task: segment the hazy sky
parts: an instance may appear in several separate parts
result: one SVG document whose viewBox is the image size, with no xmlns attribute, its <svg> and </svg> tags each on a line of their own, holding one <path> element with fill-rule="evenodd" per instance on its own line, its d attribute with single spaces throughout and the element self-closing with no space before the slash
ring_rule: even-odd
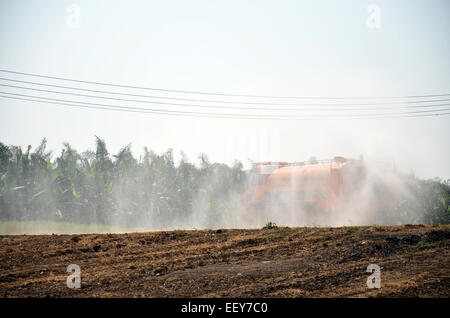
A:
<svg viewBox="0 0 450 318">
<path fill-rule="evenodd" d="M 242 94 L 297 96 L 396 96 L 450 93 L 450 1 L 316 1 L 195 1 L 45 1 L 0 1 L 0 69 L 92 81 L 171 89 Z M 94 147 L 94 134 L 105 139 L 110 152 L 114 153 L 131 141 L 135 156 L 141 155 L 144 145 L 160 153 L 172 147 L 176 155 L 182 149 L 192 161 L 203 151 L 213 161 L 232 163 L 235 158 L 248 164 L 248 159 L 296 161 L 304 160 L 313 155 L 321 159 L 337 155 L 357 157 L 361 154 L 366 157 L 391 161 L 406 171 L 414 170 L 418 176 L 450 178 L 449 116 L 364 120 L 285 121 L 175 117 L 163 115 L 129 113 L 67 107 L 0 98 L 0 141 L 9 144 L 36 146 L 43 137 L 47 137 L 49 148 L 58 153 L 64 140 L 80 151 Z M 0 73 L 1 77 L 88 88 L 92 86 Z M 380 28 L 371 28 L 367 25 L 368 7 L 372 2 L 380 8 Z M 79 28 L 69 23 L 73 12 L 66 11 L 72 3 L 80 9 Z M 118 92 L 139 93 L 143 91 L 98 87 Z M 148 92 L 144 94 L 185 97 L 180 94 Z M 27 93 L 22 90 L 0 87 L 0 91 Z M 152 105 L 169 109 L 181 109 L 176 107 Z M 53 98 L 75 98 L 52 95 Z"/>
</svg>

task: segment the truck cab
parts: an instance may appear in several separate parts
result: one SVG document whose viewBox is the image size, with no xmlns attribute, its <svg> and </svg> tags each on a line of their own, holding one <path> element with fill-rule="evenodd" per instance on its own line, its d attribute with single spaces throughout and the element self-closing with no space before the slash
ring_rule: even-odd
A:
<svg viewBox="0 0 450 318">
<path fill-rule="evenodd" d="M 268 198 L 267 194 L 269 191 L 268 187 L 269 185 L 269 178 L 273 172 L 281 168 L 290 165 L 286 162 L 264 162 L 262 163 L 258 163 L 253 165 L 253 167 L 250 171 L 247 187 L 244 193 L 244 211 L 249 212 L 255 210 L 259 210 L 263 209 L 266 204 Z"/>
</svg>

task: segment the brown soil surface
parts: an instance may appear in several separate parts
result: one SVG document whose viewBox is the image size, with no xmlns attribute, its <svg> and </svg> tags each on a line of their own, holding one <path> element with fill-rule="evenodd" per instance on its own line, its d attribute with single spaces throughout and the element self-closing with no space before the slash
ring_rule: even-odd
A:
<svg viewBox="0 0 450 318">
<path fill-rule="evenodd" d="M 399 297 L 450 297 L 450 232 L 448 227 L 415 225 L 403 226 L 343 228 L 285 228 L 254 230 L 213 230 L 115 234 L 0 236 L 0 297 Z M 378 264 L 381 268 L 381 289 L 370 289 L 365 285 L 369 275 L 366 271 L 368 264 Z M 71 289 L 66 286 L 68 264 L 78 264 L 81 269 L 81 289 Z"/>
</svg>

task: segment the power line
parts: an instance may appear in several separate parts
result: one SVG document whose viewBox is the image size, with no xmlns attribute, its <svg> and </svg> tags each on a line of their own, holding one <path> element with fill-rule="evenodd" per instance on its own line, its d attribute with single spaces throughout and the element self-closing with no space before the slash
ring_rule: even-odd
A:
<svg viewBox="0 0 450 318">
<path fill-rule="evenodd" d="M 41 83 L 37 82 L 19 80 L 0 77 L 0 80 L 35 85 L 58 88 L 75 90 L 80 91 L 127 96 L 147 98 L 172 100 L 196 102 L 234 104 L 259 105 L 293 106 L 361 106 L 384 105 L 418 104 L 423 103 L 446 101 L 450 101 L 450 99 L 418 100 L 411 100 L 392 102 L 382 102 L 360 103 L 343 104 L 343 103 L 338 104 L 334 103 L 277 103 L 257 102 L 235 101 L 213 100 L 180 98 L 174 97 L 134 94 L 119 92 L 97 90 L 75 87 Z M 271 110 L 271 108 L 246 108 L 217 106 L 191 105 L 196 107 L 225 108 Z M 26 89 L 33 89 L 24 87 L 2 84 L 0 84 L 2 86 Z M 417 107 L 427 107 L 425 106 L 407 106 L 412 108 Z M 273 108 L 273 110 L 280 110 L 280 108 Z M 55 91 L 46 91 L 50 93 Z M 293 109 L 285 109 L 289 111 Z M 179 103 L 174 105 L 180 105 Z M 186 104 L 180 104 L 184 106 Z"/>
<path fill-rule="evenodd" d="M 248 115 L 236 114 L 210 113 L 191 112 L 162 110 L 131 107 L 101 104 L 89 103 L 74 101 L 61 100 L 49 98 L 18 94 L 4 92 L 0 92 L 2 94 L 15 95 L 11 96 L 0 95 L 0 97 L 21 100 L 44 103 L 86 108 L 95 109 L 112 110 L 139 113 L 147 113 L 163 115 L 185 116 L 194 117 L 224 118 L 243 119 L 255 119 L 278 120 L 303 120 L 344 119 L 370 119 L 393 118 L 418 117 L 438 116 L 450 114 L 450 108 L 440 110 L 418 111 L 398 113 L 392 113 L 351 116 L 332 117 L 328 116 L 314 117 L 301 117 L 291 116 L 287 117 L 283 116 L 269 116 L 249 114 Z M 22 96 L 20 97 L 13 97 L 15 96 Z"/>
<path fill-rule="evenodd" d="M 450 93 L 440 94 L 415 95 L 395 96 L 387 96 L 377 97 L 373 96 L 359 97 L 351 96 L 353 97 L 325 97 L 313 96 L 309 97 L 303 96 L 282 96 L 260 95 L 237 94 L 205 92 L 201 91 L 194 91 L 180 90 L 146 87 L 126 85 L 91 81 L 80 80 L 44 75 L 0 69 L 0 72 L 43 78 L 89 84 L 102 85 L 107 86 L 127 88 L 168 92 L 174 93 L 193 94 L 234 97 L 257 98 L 286 99 L 306 99 L 335 100 L 358 99 L 398 99 L 415 98 L 438 97 L 450 96 Z"/>
<path fill-rule="evenodd" d="M 424 108 L 448 106 L 448 103 L 444 104 L 399 106 L 394 108 L 390 107 L 343 108 L 314 108 L 310 109 L 302 108 L 267 108 L 247 107 L 203 105 L 179 103 L 173 103 L 150 101 L 131 99 L 120 98 L 74 93 L 26 87 L 6 84 L 0 84 L 0 86 L 42 92 L 56 94 L 70 95 L 72 96 L 94 98 L 118 101 L 133 102 L 151 104 L 175 106 L 192 107 L 225 109 L 244 110 L 274 111 L 361 111 L 384 110 L 416 108 Z M 440 100 L 436 100 L 426 101 L 429 102 L 450 101 L 450 99 L 444 99 Z"/>
<path fill-rule="evenodd" d="M 245 107 L 214 105 L 204 105 L 181 103 L 173 103 L 102 96 L 35 88 L 5 84 L 0 84 L 0 86 L 18 89 L 30 90 L 54 94 L 60 94 L 88 98 L 106 99 L 115 101 L 173 106 L 215 108 L 234 110 L 272 111 L 307 111 L 313 113 L 317 111 L 327 111 L 331 113 L 325 115 L 309 114 L 299 116 L 290 114 L 257 114 L 235 113 L 222 113 L 161 109 L 124 106 L 86 102 L 4 92 L 0 92 L 9 96 L 1 95 L 0 97 L 14 99 L 76 107 L 158 114 L 169 115 L 220 118 L 261 119 L 277 120 L 311 120 L 334 119 L 366 119 L 437 116 L 449 114 L 450 108 L 437 109 L 437 107 L 449 107 L 450 103 L 436 104 L 427 104 L 438 102 L 448 102 L 450 99 L 412 100 L 389 102 L 350 103 L 345 106 L 401 105 L 407 106 L 387 107 L 341 108 L 337 107 L 329 108 L 314 108 L 310 109 L 300 108 L 269 108 Z M 5 70 L 0 70 L 1 72 L 60 80 L 82 83 L 127 88 L 154 90 L 169 92 L 227 96 L 281 98 L 306 99 L 358 99 L 419 98 L 445 96 L 450 96 L 450 94 L 420 95 L 381 97 L 303 97 L 281 96 L 246 95 L 200 92 L 172 90 L 104 83 L 78 80 Z M 27 84 L 106 94 L 150 98 L 200 102 L 207 103 L 248 104 L 256 105 L 323 106 L 341 106 L 346 104 L 327 103 L 314 103 L 288 104 L 240 101 L 227 101 L 196 99 L 191 99 L 163 96 L 156 96 L 124 93 L 50 84 L 6 78 L 0 78 L 2 80 Z M 338 112 L 376 111 L 377 110 L 387 110 L 387 113 L 374 113 L 332 114 Z M 434 108 L 429 110 L 407 111 L 394 113 L 389 111 L 410 108 Z"/>
</svg>

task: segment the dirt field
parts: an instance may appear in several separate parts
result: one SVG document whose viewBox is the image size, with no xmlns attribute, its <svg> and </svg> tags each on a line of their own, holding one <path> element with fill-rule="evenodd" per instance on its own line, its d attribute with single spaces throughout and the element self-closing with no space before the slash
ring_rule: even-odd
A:
<svg viewBox="0 0 450 318">
<path fill-rule="evenodd" d="M 392 227 L 327 228 L 284 228 L 257 230 L 218 230 L 115 234 L 12 236 L 0 236 L 0 297 L 399 297 L 450 297 L 450 232 L 448 227 L 436 226 L 407 225 Z M 370 289 L 365 285 L 369 275 L 366 271 L 368 264 L 378 264 L 381 268 L 381 289 Z M 81 269 L 81 289 L 71 289 L 66 286 L 68 264 L 78 264 Z"/>
</svg>

